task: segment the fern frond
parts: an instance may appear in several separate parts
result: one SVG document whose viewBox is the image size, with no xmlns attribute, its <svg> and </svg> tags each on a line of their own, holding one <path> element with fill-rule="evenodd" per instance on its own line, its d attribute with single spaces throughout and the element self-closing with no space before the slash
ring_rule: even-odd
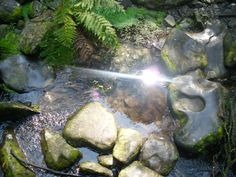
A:
<svg viewBox="0 0 236 177">
<path fill-rule="evenodd" d="M 101 40 L 105 45 L 113 45 L 115 48 L 118 44 L 118 37 L 117 37 L 115 29 L 113 28 L 111 23 L 108 21 L 102 16 L 92 12 L 78 12 L 77 15 L 77 19 L 78 23 L 82 24 L 86 29 L 96 35 L 100 41 Z"/>
</svg>

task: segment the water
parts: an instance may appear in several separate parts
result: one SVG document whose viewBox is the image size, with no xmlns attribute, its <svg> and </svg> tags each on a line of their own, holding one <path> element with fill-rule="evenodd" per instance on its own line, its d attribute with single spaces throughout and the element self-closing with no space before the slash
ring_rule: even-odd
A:
<svg viewBox="0 0 236 177">
<path fill-rule="evenodd" d="M 29 117 L 16 123 L 15 131 L 20 145 L 25 153 L 28 160 L 33 163 L 45 166 L 43 159 L 40 143 L 40 132 L 45 128 L 50 128 L 58 131 L 62 131 L 68 116 L 73 113 L 86 103 L 93 101 L 99 101 L 112 112 L 114 113 L 119 127 L 130 127 L 138 130 L 146 135 L 154 131 L 159 133 L 163 130 L 154 123 L 146 125 L 141 123 L 136 123 L 130 120 L 126 115 L 111 108 L 107 101 L 107 94 L 98 90 L 98 89 L 91 84 L 90 80 L 94 79 L 89 76 L 85 77 L 84 74 L 79 74 L 78 69 L 74 68 L 66 68 L 66 69 L 58 73 L 55 83 L 44 90 L 31 92 L 26 94 L 17 94 L 11 95 L 10 99 L 25 102 L 25 101 L 39 104 L 41 109 L 41 114 Z M 192 160 L 181 158 L 177 163 L 175 168 L 168 177 L 209 177 L 211 176 L 212 168 L 211 164 L 200 159 Z M 84 155 L 84 157 L 81 161 L 91 160 L 96 162 L 97 153 L 92 151 L 87 148 L 80 148 Z M 37 177 L 55 177 L 54 175 L 45 173 L 36 169 Z M 3 130 L 7 125 L 7 123 L 0 123 L 0 137 L 1 137 Z M 75 167 L 79 164 L 75 164 L 75 166 L 70 169 L 71 172 L 75 172 Z M 169 116 L 166 116 L 164 120 L 168 120 Z M 4 176 L 0 170 L 0 177 Z"/>
</svg>

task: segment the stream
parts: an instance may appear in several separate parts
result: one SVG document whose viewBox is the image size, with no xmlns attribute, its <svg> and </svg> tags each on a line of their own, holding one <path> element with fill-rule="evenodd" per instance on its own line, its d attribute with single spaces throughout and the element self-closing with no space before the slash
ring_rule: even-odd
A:
<svg viewBox="0 0 236 177">
<path fill-rule="evenodd" d="M 11 94 L 6 97 L 7 99 L 24 102 L 29 102 L 40 105 L 41 113 L 24 119 L 14 123 L 15 130 L 17 135 L 18 142 L 25 153 L 28 160 L 33 163 L 45 166 L 40 144 L 40 133 L 44 128 L 48 128 L 59 131 L 63 129 L 68 116 L 74 113 L 78 109 L 85 104 L 92 101 L 99 101 L 112 112 L 114 113 L 119 127 L 127 127 L 139 130 L 142 134 L 147 135 L 152 132 L 159 132 L 163 131 L 153 123 L 148 124 L 148 125 L 131 121 L 126 115 L 111 108 L 107 101 L 108 94 L 101 92 L 90 83 L 91 78 L 82 77 L 76 68 L 72 67 L 70 68 L 66 68 L 58 73 L 54 83 L 45 89 L 22 94 Z M 212 162 L 209 162 L 201 158 L 193 159 L 188 159 L 181 157 L 178 161 L 175 167 L 168 177 L 211 177 L 213 169 Z M 84 156 L 81 161 L 88 161 L 86 160 L 96 161 L 97 153 L 87 148 L 80 148 L 80 149 Z M 36 175 L 38 177 L 54 177 L 54 175 L 40 171 L 35 169 Z M 5 122 L 0 124 L 0 135 L 1 137 L 5 127 L 13 124 Z M 68 172 L 76 172 L 77 163 Z M 169 121 L 170 117 L 166 114 L 162 121 Z M 0 172 L 0 177 L 4 177 L 1 171 Z"/>
</svg>

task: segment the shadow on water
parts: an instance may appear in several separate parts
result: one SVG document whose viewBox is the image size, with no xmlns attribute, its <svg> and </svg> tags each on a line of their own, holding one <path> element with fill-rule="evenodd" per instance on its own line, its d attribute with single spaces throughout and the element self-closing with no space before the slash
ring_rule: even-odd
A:
<svg viewBox="0 0 236 177">
<path fill-rule="evenodd" d="M 45 165 L 42 154 L 40 143 L 40 132 L 45 128 L 50 128 L 54 130 L 62 131 L 68 116 L 75 112 L 78 109 L 85 104 L 92 101 L 99 101 L 111 111 L 114 113 L 120 127 L 130 127 L 138 130 L 147 135 L 151 132 L 155 131 L 159 132 L 161 127 L 157 127 L 155 123 L 152 123 L 147 125 L 140 123 L 136 123 L 130 120 L 125 114 L 116 111 L 111 108 L 110 107 L 106 100 L 107 96 L 105 94 L 101 94 L 98 90 L 89 83 L 87 78 L 81 78 L 75 68 L 68 68 L 58 73 L 58 74 L 54 84 L 42 91 L 36 91 L 29 93 L 11 95 L 10 99 L 25 102 L 39 103 L 41 110 L 41 114 L 32 116 L 18 122 L 15 124 L 17 125 L 15 129 L 19 143 L 26 155 L 27 159 L 31 162 L 36 164 Z M 210 177 L 211 175 L 212 166 L 208 163 L 198 159 L 196 160 L 189 160 L 182 158 L 177 163 L 175 168 L 168 177 Z M 92 151 L 87 148 L 81 148 L 81 150 L 84 155 L 82 161 L 89 160 L 96 161 L 97 153 Z M 37 177 L 55 177 L 54 175 L 45 173 L 36 169 Z M 0 125 L 0 136 L 1 136 L 4 128 L 8 124 L 2 123 Z M 77 164 L 69 170 L 75 173 L 75 167 L 79 164 Z M 0 170 L 0 177 L 4 176 Z"/>
</svg>

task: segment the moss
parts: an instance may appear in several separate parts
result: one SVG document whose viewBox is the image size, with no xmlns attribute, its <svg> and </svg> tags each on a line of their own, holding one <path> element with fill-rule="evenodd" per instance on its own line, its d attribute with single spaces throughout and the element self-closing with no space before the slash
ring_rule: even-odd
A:
<svg viewBox="0 0 236 177">
<path fill-rule="evenodd" d="M 167 52 L 167 50 L 166 52 L 164 48 L 161 53 L 162 57 L 165 62 L 167 66 L 170 70 L 171 71 L 175 72 L 177 68 L 176 69 L 176 64 L 173 62 L 171 58 L 169 58 L 169 56 Z"/>
<path fill-rule="evenodd" d="M 11 153 L 11 150 L 19 157 L 23 159 L 25 159 L 25 157 L 22 151 L 19 146 L 14 133 L 12 130 L 9 130 L 5 132 L 3 144 L 1 145 L 0 152 L 1 157 L 0 160 L 3 172 L 5 177 L 23 177 L 21 176 L 30 177 L 35 177 L 35 174 L 31 171 L 20 164 L 20 162 L 13 157 Z"/>
<path fill-rule="evenodd" d="M 30 3 L 24 4 L 22 8 L 22 15 L 25 21 L 29 20 L 29 16 L 31 16 L 33 12 L 33 6 L 32 2 Z"/>
</svg>

